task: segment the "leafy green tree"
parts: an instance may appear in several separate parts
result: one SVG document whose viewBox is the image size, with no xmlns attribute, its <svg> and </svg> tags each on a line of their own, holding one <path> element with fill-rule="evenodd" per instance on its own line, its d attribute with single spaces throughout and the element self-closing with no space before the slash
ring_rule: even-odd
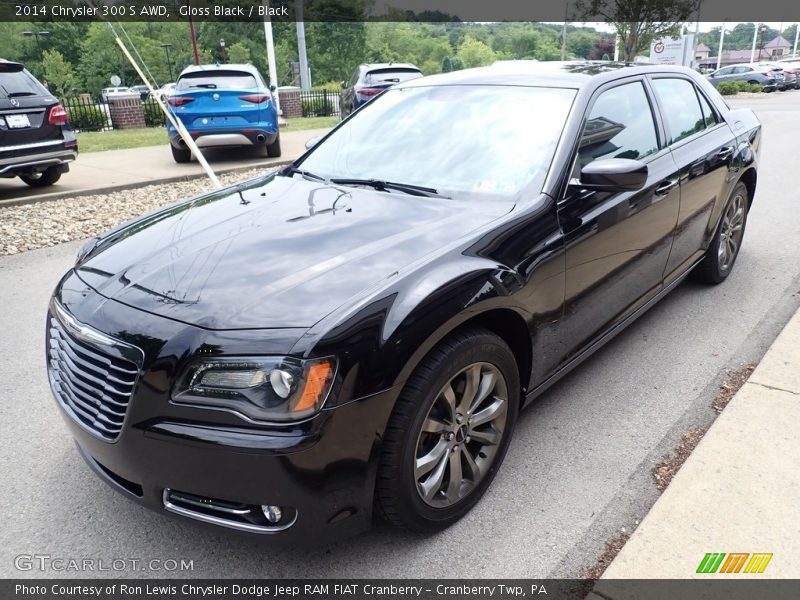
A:
<svg viewBox="0 0 800 600">
<path fill-rule="evenodd" d="M 459 49 L 458 56 L 466 68 L 485 66 L 490 64 L 496 60 L 496 54 L 486 43 L 471 37 L 467 37 L 463 41 Z"/>
<path fill-rule="evenodd" d="M 73 67 L 58 50 L 45 50 L 43 53 L 43 59 L 42 63 L 43 67 L 44 75 L 48 82 L 49 88 L 55 95 L 63 97 L 74 92 L 77 85 L 77 77 Z"/>
<path fill-rule="evenodd" d="M 540 35 L 536 31 L 530 30 L 524 31 L 514 33 L 511 40 L 511 54 L 513 58 L 518 59 L 535 58 L 537 49 L 541 43 Z"/>
<path fill-rule="evenodd" d="M 250 50 L 246 45 L 241 42 L 236 42 L 228 47 L 227 51 L 229 63 L 238 64 L 246 64 L 251 62 Z"/>
<path fill-rule="evenodd" d="M 443 73 L 447 73 L 452 71 L 453 70 L 451 60 L 449 56 L 445 56 L 442 60 L 441 71 Z"/>
<path fill-rule="evenodd" d="M 600 16 L 608 23 L 613 24 L 621 42 L 621 59 L 625 61 L 633 61 L 637 53 L 648 47 L 651 41 L 657 37 L 677 34 L 682 23 L 688 21 L 690 16 L 696 11 L 699 0 L 576 0 L 575 10 L 579 20 L 594 21 Z"/>
</svg>

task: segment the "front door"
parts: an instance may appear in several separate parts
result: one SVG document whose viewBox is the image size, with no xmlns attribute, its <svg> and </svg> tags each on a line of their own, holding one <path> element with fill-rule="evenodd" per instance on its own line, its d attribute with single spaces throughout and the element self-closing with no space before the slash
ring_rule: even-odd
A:
<svg viewBox="0 0 800 600">
<path fill-rule="evenodd" d="M 566 303 L 560 338 L 563 342 L 561 363 L 566 363 L 583 348 L 607 332 L 660 291 L 679 210 L 680 192 L 677 167 L 663 139 L 656 112 L 646 81 L 642 77 L 600 89 L 589 107 L 573 173 L 573 181 L 559 205 L 558 213 L 566 244 Z M 580 169 L 590 162 L 609 158 L 626 158 L 639 160 L 647 164 L 649 173 L 645 187 L 641 191 L 617 193 L 590 191 L 579 186 Z"/>
</svg>

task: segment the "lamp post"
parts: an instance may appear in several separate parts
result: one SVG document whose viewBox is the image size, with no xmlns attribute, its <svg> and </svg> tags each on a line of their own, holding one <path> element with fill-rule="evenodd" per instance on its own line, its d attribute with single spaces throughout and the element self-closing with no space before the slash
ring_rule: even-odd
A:
<svg viewBox="0 0 800 600">
<path fill-rule="evenodd" d="M 722 23 L 720 34 L 719 48 L 718 51 L 717 64 L 716 68 L 717 70 L 721 68 L 721 64 L 723 48 L 724 39 L 725 31 L 725 24 L 727 21 Z"/>
<path fill-rule="evenodd" d="M 173 79 L 173 71 L 171 62 L 170 57 L 170 49 L 173 45 L 170 43 L 163 43 L 159 45 L 165 50 L 166 58 L 168 64 L 169 76 L 169 80 L 172 81 Z"/>
<path fill-rule="evenodd" d="M 37 46 L 41 54 L 41 48 L 40 37 L 46 37 L 51 35 L 51 31 L 41 30 L 39 31 L 24 31 L 20 33 L 24 37 L 35 37 L 36 39 Z"/>
<path fill-rule="evenodd" d="M 219 40 L 220 50 L 220 61 L 221 63 L 225 63 L 227 62 L 225 53 L 226 45 L 224 38 L 220 38 Z"/>
<path fill-rule="evenodd" d="M 755 61 L 755 56 L 756 48 L 758 37 L 759 32 L 764 32 L 767 28 L 766 24 L 760 23 L 754 23 L 755 26 L 752 46 L 750 64 L 753 64 Z M 759 50 L 759 60 L 760 58 L 760 52 Z M 762 40 L 762 47 L 763 45 L 763 38 Z"/>
</svg>

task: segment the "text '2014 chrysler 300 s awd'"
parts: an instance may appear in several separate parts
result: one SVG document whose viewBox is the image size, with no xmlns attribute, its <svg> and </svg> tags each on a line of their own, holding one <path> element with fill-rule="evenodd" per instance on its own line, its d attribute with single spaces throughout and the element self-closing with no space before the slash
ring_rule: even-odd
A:
<svg viewBox="0 0 800 600">
<path fill-rule="evenodd" d="M 293 543 L 317 544 L 365 530 L 376 511 L 396 525 L 422 532 L 442 529 L 466 514 L 488 488 L 506 453 L 520 409 L 660 299 L 690 272 L 708 283 L 721 283 L 732 272 L 754 195 L 761 127 L 751 111 L 730 109 L 707 81 L 687 69 L 607 63 L 509 63 L 404 82 L 365 105 L 282 171 L 159 209 L 88 242 L 53 294 L 46 326 L 49 379 L 59 406 L 84 458 L 100 477 L 129 497 L 162 512 Z"/>
</svg>

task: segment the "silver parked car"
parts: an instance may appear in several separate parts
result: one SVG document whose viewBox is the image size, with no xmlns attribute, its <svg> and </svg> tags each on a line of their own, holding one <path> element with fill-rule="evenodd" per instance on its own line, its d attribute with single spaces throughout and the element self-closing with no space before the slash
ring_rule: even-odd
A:
<svg viewBox="0 0 800 600">
<path fill-rule="evenodd" d="M 721 68 L 713 72 L 707 77 L 714 87 L 718 87 L 719 83 L 728 82 L 743 81 L 762 85 L 765 92 L 771 92 L 783 86 L 784 76 L 782 69 L 763 64 L 755 64 L 741 63 Z"/>
</svg>

